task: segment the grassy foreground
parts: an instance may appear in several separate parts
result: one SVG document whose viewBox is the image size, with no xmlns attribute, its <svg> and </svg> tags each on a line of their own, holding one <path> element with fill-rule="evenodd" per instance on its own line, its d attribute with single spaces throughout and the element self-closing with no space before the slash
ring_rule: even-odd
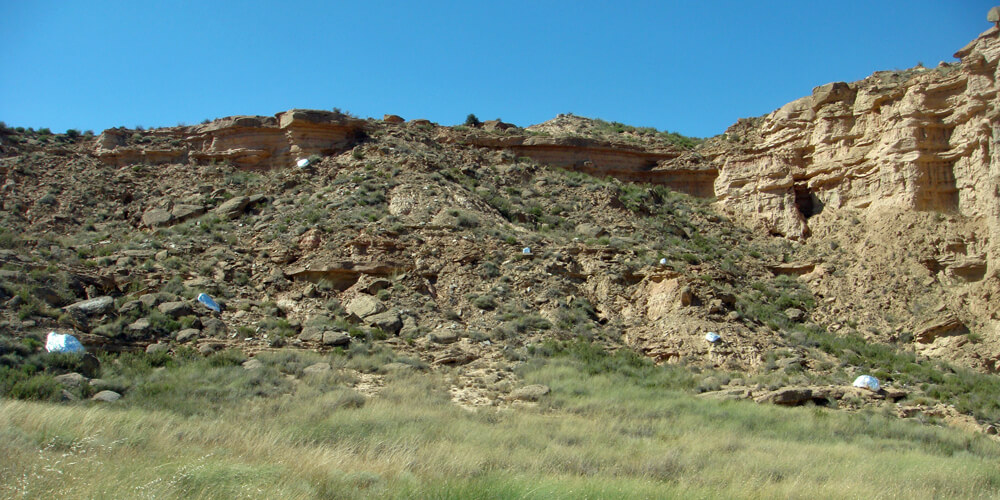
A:
<svg viewBox="0 0 1000 500">
<path fill-rule="evenodd" d="M 315 353 L 282 352 L 260 357 L 266 366 L 255 374 L 224 358 L 171 363 L 160 369 L 131 360 L 105 364 L 131 376 L 135 383 L 118 403 L 103 405 L 0 400 L 0 498 L 480 498 L 881 498 L 994 497 L 1000 494 L 1000 445 L 983 436 L 896 419 L 873 412 L 851 414 L 818 408 L 787 408 L 702 400 L 681 391 L 694 381 L 682 369 L 654 367 L 584 346 L 532 357 L 519 373 L 527 382 L 548 384 L 553 392 L 534 407 L 470 412 L 448 402 L 446 374 L 407 370 L 389 373 L 380 395 L 367 400 L 349 389 L 349 375 L 302 376 L 291 383 L 289 373 L 324 356 Z M 324 357 L 336 368 L 359 363 L 333 353 Z"/>
</svg>

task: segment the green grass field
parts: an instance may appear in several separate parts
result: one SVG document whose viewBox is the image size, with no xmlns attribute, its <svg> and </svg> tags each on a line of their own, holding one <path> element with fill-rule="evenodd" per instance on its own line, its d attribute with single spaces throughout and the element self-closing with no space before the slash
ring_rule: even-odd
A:
<svg viewBox="0 0 1000 500">
<path fill-rule="evenodd" d="M 366 399 L 348 387 L 352 378 L 337 369 L 388 358 L 385 352 L 355 355 L 284 351 L 259 356 L 265 367 L 252 372 L 243 369 L 234 355 L 166 360 L 134 355 L 103 359 L 106 377 L 128 387 L 124 398 L 114 404 L 33 402 L 4 399 L 0 404 L 0 496 L 7 498 L 806 498 L 971 498 L 1000 496 L 1000 445 L 987 437 L 885 416 L 874 410 L 855 414 L 811 407 L 791 408 L 703 400 L 682 391 L 694 382 L 686 370 L 637 362 L 635 358 L 582 345 L 531 359 L 518 372 L 525 382 L 548 384 L 553 391 L 535 406 L 471 411 L 452 405 L 448 398 L 448 373 L 411 370 L 389 373 L 380 395 Z M 335 366 L 329 375 L 292 376 L 319 359 Z"/>
</svg>

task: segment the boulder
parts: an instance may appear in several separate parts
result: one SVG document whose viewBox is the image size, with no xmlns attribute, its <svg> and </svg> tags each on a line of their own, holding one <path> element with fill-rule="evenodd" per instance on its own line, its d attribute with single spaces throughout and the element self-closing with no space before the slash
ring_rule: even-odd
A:
<svg viewBox="0 0 1000 500">
<path fill-rule="evenodd" d="M 143 225 L 152 228 L 169 225 L 173 218 L 170 212 L 164 209 L 154 208 L 155 209 L 150 209 L 143 213 L 142 220 Z"/>
<path fill-rule="evenodd" d="M 467 364 L 477 359 L 478 357 L 475 353 L 463 349 L 453 348 L 448 351 L 439 355 L 434 358 L 434 364 L 443 365 L 451 365 L 455 366 Z"/>
<path fill-rule="evenodd" d="M 104 402 L 114 402 L 121 398 L 121 394 L 114 391 L 108 390 L 102 390 L 93 396 L 91 399 L 95 401 Z"/>
<path fill-rule="evenodd" d="M 325 331 L 325 327 L 315 326 L 305 326 L 302 330 L 298 337 L 299 340 L 304 341 L 317 341 L 322 340 L 323 335 Z"/>
<path fill-rule="evenodd" d="M 217 342 L 207 342 L 199 345 L 198 349 L 199 353 L 205 355 L 209 355 L 225 347 L 225 345 Z"/>
<path fill-rule="evenodd" d="M 384 289 L 388 289 L 393 284 L 388 280 L 383 278 L 379 278 L 374 280 L 365 287 L 366 292 L 373 295 Z"/>
<path fill-rule="evenodd" d="M 200 216 L 206 212 L 205 206 L 197 205 L 180 204 L 178 205 L 174 205 L 170 213 L 174 220 L 178 222 L 182 222 L 190 218 Z"/>
<path fill-rule="evenodd" d="M 460 337 L 457 331 L 444 329 L 439 329 L 430 333 L 429 337 L 432 342 L 440 344 L 450 344 L 458 341 Z"/>
<path fill-rule="evenodd" d="M 214 209 L 214 212 L 221 217 L 230 219 L 235 218 L 242 214 L 245 209 L 250 202 L 250 198 L 246 196 L 237 196 L 226 201 Z"/>
<path fill-rule="evenodd" d="M 164 353 L 168 352 L 169 348 L 168 344 L 161 342 L 157 342 L 159 343 L 154 343 L 147 346 L 145 350 L 146 354 L 153 354 Z"/>
<path fill-rule="evenodd" d="M 350 335 L 345 332 L 339 331 L 327 331 L 322 334 L 322 344 L 329 346 L 345 346 L 350 344 L 351 340 Z"/>
<path fill-rule="evenodd" d="M 784 313 L 788 318 L 788 319 L 794 322 L 799 322 L 803 321 L 806 317 L 806 313 L 798 308 L 789 308 L 784 311 Z"/>
<path fill-rule="evenodd" d="M 521 401 L 526 401 L 535 402 L 539 400 L 544 396 L 550 393 L 550 389 L 547 385 L 535 384 L 522 387 L 512 392 L 510 396 L 510 400 Z"/>
<path fill-rule="evenodd" d="M 393 310 L 373 315 L 366 318 L 367 323 L 371 326 L 377 327 L 387 334 L 396 335 L 401 329 L 403 324 L 398 312 Z"/>
<path fill-rule="evenodd" d="M 768 392 L 754 399 L 759 403 L 768 403 L 789 406 L 794 406 L 803 404 L 813 399 L 813 393 L 810 388 L 796 387 L 787 387 Z"/>
<path fill-rule="evenodd" d="M 68 387 L 79 387 L 87 383 L 87 378 L 79 373 L 73 372 L 70 373 L 59 375 L 53 378 L 59 383 Z"/>
<path fill-rule="evenodd" d="M 347 313 L 356 315 L 360 318 L 365 318 L 379 313 L 385 310 L 385 306 L 380 301 L 374 297 L 369 295 L 360 295 L 348 303 L 345 309 Z"/>
<path fill-rule="evenodd" d="M 222 336 L 227 332 L 227 328 L 224 322 L 216 318 L 203 319 L 202 332 L 205 336 L 214 337 L 218 337 Z"/>
<path fill-rule="evenodd" d="M 174 302 L 167 302 L 163 303 L 158 306 L 159 311 L 164 314 L 173 318 L 178 318 L 182 316 L 192 315 L 194 312 L 190 304 L 185 301 L 176 301 Z"/>
<path fill-rule="evenodd" d="M 139 310 L 143 307 L 143 303 L 138 300 L 131 300 L 124 303 L 118 310 L 118 315 L 125 315 L 137 310 Z"/>
<path fill-rule="evenodd" d="M 260 360 L 256 359 L 250 359 L 242 363 L 242 367 L 247 370 L 254 370 L 262 368 L 264 364 Z"/>
<path fill-rule="evenodd" d="M 399 335 L 407 337 L 412 337 L 418 335 L 420 331 L 416 319 L 411 316 L 406 316 L 402 321 L 402 326 L 399 332 Z"/>
<path fill-rule="evenodd" d="M 512 128 L 517 127 L 513 124 L 504 122 L 498 119 L 496 120 L 487 120 L 482 123 L 482 128 L 487 131 L 503 131 Z"/>
<path fill-rule="evenodd" d="M 161 292 L 151 293 L 142 295 L 138 299 L 145 307 L 152 308 L 157 306 L 162 303 L 176 300 L 178 298 L 172 294 Z"/>
<path fill-rule="evenodd" d="M 176 338 L 177 342 L 181 343 L 185 343 L 195 339 L 200 335 L 200 330 L 192 328 L 189 328 L 178 331 Z"/>
<path fill-rule="evenodd" d="M 383 121 L 390 124 L 400 124 L 406 122 L 403 118 L 397 115 L 391 114 L 384 114 Z"/>
<path fill-rule="evenodd" d="M 931 321 L 924 324 L 915 332 L 914 337 L 916 342 L 925 344 L 929 343 L 933 343 L 935 339 L 941 337 L 966 334 L 969 331 L 965 324 L 958 318 L 950 314 Z"/>
<path fill-rule="evenodd" d="M 107 313 L 113 308 L 114 304 L 113 298 L 109 296 L 103 296 L 74 303 L 66 307 L 66 310 L 77 310 L 88 316 L 94 316 Z"/>
<path fill-rule="evenodd" d="M 596 238 L 607 234 L 607 231 L 601 227 L 595 224 L 591 223 L 580 223 L 575 228 L 575 232 L 583 236 L 591 238 Z"/>
<path fill-rule="evenodd" d="M 140 318 L 127 326 L 127 328 L 130 332 L 138 334 L 143 334 L 147 333 L 151 329 L 151 325 L 150 321 L 146 318 Z"/>
</svg>

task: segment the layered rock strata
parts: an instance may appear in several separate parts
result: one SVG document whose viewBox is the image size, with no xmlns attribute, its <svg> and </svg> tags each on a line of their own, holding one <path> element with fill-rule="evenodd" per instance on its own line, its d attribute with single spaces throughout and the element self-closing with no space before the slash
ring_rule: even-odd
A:
<svg viewBox="0 0 1000 500">
<path fill-rule="evenodd" d="M 105 130 L 98 139 L 94 154 L 106 164 L 122 166 L 140 163 L 152 165 L 193 161 L 198 163 L 229 162 L 244 169 L 266 169 L 292 167 L 298 160 L 315 155 L 327 155 L 342 152 L 354 146 L 365 136 L 366 122 L 337 112 L 293 109 L 271 117 L 255 116 L 234 116 L 191 127 L 177 127 L 152 131 L 141 135 L 122 128 Z"/>
<path fill-rule="evenodd" d="M 461 143 L 485 148 L 509 150 L 518 156 L 530 158 L 542 164 L 586 173 L 598 176 L 610 176 L 626 182 L 643 182 L 664 185 L 674 190 L 699 197 L 714 197 L 714 183 L 718 173 L 714 164 L 685 161 L 686 157 L 680 149 L 670 148 L 649 148 L 639 145 L 618 143 L 574 136 L 497 135 L 476 133 L 458 134 L 444 132 L 437 139 L 444 143 Z"/>
<path fill-rule="evenodd" d="M 742 120 L 727 131 L 726 138 L 702 153 L 720 171 L 713 187 L 720 205 L 735 213 L 748 215 L 774 233 L 797 239 L 809 235 L 808 219 L 825 210 L 890 207 L 922 211 L 952 212 L 971 217 L 988 217 L 995 222 L 998 213 L 997 170 L 1000 166 L 994 145 L 1000 136 L 997 126 L 997 63 L 1000 58 L 999 30 L 992 28 L 954 55 L 962 61 L 929 69 L 920 67 L 902 72 L 880 72 L 855 83 L 836 82 L 816 87 L 810 95 L 794 101 L 760 119 Z"/>
</svg>

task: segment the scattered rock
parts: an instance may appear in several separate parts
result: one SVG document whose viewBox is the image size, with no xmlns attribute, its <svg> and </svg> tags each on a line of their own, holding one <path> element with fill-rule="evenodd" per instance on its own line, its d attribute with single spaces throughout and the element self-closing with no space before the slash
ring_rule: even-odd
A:
<svg viewBox="0 0 1000 500">
<path fill-rule="evenodd" d="M 350 314 L 354 314 L 360 318 L 364 318 L 381 312 L 385 310 L 385 306 L 375 297 L 368 295 L 360 295 L 350 301 L 345 308 L 346 312 Z"/>
<path fill-rule="evenodd" d="M 242 367 L 247 370 L 254 370 L 262 368 L 264 366 L 262 362 L 258 359 L 252 358 L 242 363 Z"/>
<path fill-rule="evenodd" d="M 198 338 L 200 334 L 200 330 L 192 328 L 180 330 L 177 334 L 176 339 L 177 343 L 185 343 Z"/>
<path fill-rule="evenodd" d="M 121 398 L 121 394 L 114 391 L 108 390 L 102 390 L 93 396 L 91 399 L 95 401 L 104 402 L 115 402 Z"/>
<path fill-rule="evenodd" d="M 608 234 L 604 228 L 592 223 L 580 223 L 575 228 L 576 233 L 589 238 L 596 238 Z"/>
<path fill-rule="evenodd" d="M 430 340 L 435 343 L 442 344 L 450 344 L 459 340 L 460 336 L 457 331 L 445 329 L 439 329 L 430 333 Z"/>
<path fill-rule="evenodd" d="M 178 318 L 182 316 L 192 315 L 194 312 L 190 304 L 185 301 L 178 301 L 174 302 L 166 302 L 159 305 L 158 310 L 165 315 L 174 318 Z"/>
<path fill-rule="evenodd" d="M 230 199 L 215 208 L 214 212 L 223 218 L 232 219 L 241 215 L 250 202 L 250 198 L 247 196 L 237 196 Z"/>
<path fill-rule="evenodd" d="M 325 331 L 325 327 L 311 326 L 305 326 L 302 330 L 298 336 L 299 340 L 308 342 L 321 340 Z"/>
<path fill-rule="evenodd" d="M 752 396 L 752 392 L 746 388 L 732 388 L 730 389 L 726 389 L 701 393 L 697 396 L 706 399 L 711 399 L 723 401 L 748 399 Z"/>
<path fill-rule="evenodd" d="M 114 302 L 113 298 L 109 296 L 103 296 L 78 302 L 66 307 L 66 310 L 78 310 L 88 316 L 94 316 L 107 313 L 113 308 Z"/>
<path fill-rule="evenodd" d="M 411 316 L 405 316 L 402 321 L 402 326 L 399 332 L 399 335 L 409 338 L 419 335 L 420 330 L 418 325 L 416 319 Z"/>
<path fill-rule="evenodd" d="M 87 383 L 87 378 L 79 373 L 73 372 L 54 377 L 57 382 L 65 386 L 70 387 L 79 387 Z"/>
<path fill-rule="evenodd" d="M 153 308 L 165 302 L 176 300 L 176 296 L 166 293 L 158 292 L 156 293 L 144 294 L 137 299 L 147 308 Z"/>
<path fill-rule="evenodd" d="M 143 306 L 142 302 L 138 300 L 132 300 L 124 303 L 118 310 L 118 315 L 126 315 L 134 311 L 140 310 Z"/>
<path fill-rule="evenodd" d="M 225 335 L 227 331 L 227 328 L 224 322 L 216 318 L 210 318 L 202 320 L 202 332 L 205 336 L 212 337 L 220 337 Z"/>
<path fill-rule="evenodd" d="M 149 332 L 151 328 L 151 322 L 146 318 L 139 318 L 139 319 L 128 325 L 127 328 L 130 332 L 137 334 L 144 334 Z"/>
<path fill-rule="evenodd" d="M 383 278 L 379 278 L 371 281 L 365 289 L 366 292 L 372 295 L 376 294 L 380 291 L 390 288 L 392 284 L 389 280 Z"/>
<path fill-rule="evenodd" d="M 329 346 L 345 346 L 350 344 L 352 338 L 346 332 L 338 331 L 327 331 L 322 334 L 322 344 Z"/>
<path fill-rule="evenodd" d="M 780 405 L 793 406 L 802 404 L 813 399 L 813 394 L 812 390 L 808 388 L 791 387 L 787 387 L 772 391 L 764 394 L 754 399 L 759 403 L 768 403 Z"/>
<path fill-rule="evenodd" d="M 143 225 L 152 228 L 169 225 L 173 218 L 170 212 L 164 209 L 155 208 L 146 211 L 142 216 L 142 221 Z"/>
<path fill-rule="evenodd" d="M 473 361 L 479 357 L 475 353 L 461 349 L 452 349 L 447 352 L 440 354 L 434 358 L 434 363 L 441 365 L 463 365 Z"/>
<path fill-rule="evenodd" d="M 511 393 L 510 398 L 511 400 L 535 402 L 539 400 L 544 396 L 550 393 L 550 388 L 545 385 L 535 384 L 522 387 Z"/>
<path fill-rule="evenodd" d="M 147 346 L 145 350 L 146 354 L 153 354 L 164 353 L 168 352 L 169 348 L 168 344 L 160 342 L 158 343 L 154 343 Z"/>
<path fill-rule="evenodd" d="M 178 204 L 173 207 L 170 214 L 175 222 L 182 222 L 190 218 L 200 216 L 206 212 L 205 206 L 197 205 Z"/>
<path fill-rule="evenodd" d="M 934 342 L 935 339 L 940 337 L 966 334 L 969 330 L 961 320 L 951 314 L 944 317 L 936 319 L 923 325 L 915 331 L 914 338 L 918 343 L 927 344 Z"/>
<path fill-rule="evenodd" d="M 204 355 L 208 355 L 213 353 L 223 348 L 224 348 L 224 344 L 219 343 L 215 342 L 202 343 L 198 348 L 199 353 Z"/>
<path fill-rule="evenodd" d="M 377 327 L 389 335 L 395 335 L 401 330 L 403 323 L 397 311 L 387 311 L 382 313 L 377 314 L 367 317 L 366 320 L 369 325 Z"/>
<path fill-rule="evenodd" d="M 800 309 L 794 308 L 789 308 L 784 311 L 784 313 L 788 319 L 794 322 L 799 322 L 803 321 L 806 317 L 806 313 Z"/>
</svg>

